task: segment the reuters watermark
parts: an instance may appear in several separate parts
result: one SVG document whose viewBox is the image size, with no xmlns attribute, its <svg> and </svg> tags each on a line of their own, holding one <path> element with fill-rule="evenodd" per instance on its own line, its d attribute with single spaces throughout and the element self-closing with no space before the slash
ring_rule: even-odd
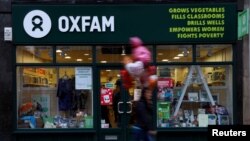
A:
<svg viewBox="0 0 250 141">
<path fill-rule="evenodd" d="M 247 137 L 249 137 L 250 131 L 250 125 L 221 125 L 219 126 L 208 126 L 208 139 L 210 140 L 214 140 L 215 138 L 230 137 L 235 137 L 240 138 L 241 141 L 247 140 Z"/>
</svg>

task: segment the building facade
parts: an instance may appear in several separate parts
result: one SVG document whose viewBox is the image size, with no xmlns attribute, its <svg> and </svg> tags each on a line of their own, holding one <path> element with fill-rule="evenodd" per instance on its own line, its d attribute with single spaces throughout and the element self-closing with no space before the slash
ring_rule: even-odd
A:
<svg viewBox="0 0 250 141">
<path fill-rule="evenodd" d="M 244 124 L 249 124 L 250 122 L 249 116 L 247 112 L 246 112 L 249 106 L 249 94 L 248 96 L 249 86 L 248 88 L 249 80 L 250 80 L 249 77 L 249 35 L 245 35 L 247 36 L 243 37 L 243 80 L 244 84 L 243 89 L 244 98 L 243 103 L 243 118 Z M 244 8 L 244 9 L 248 9 L 250 5 L 249 2 L 250 1 L 245 1 Z"/>
<path fill-rule="evenodd" d="M 122 86 L 118 102 L 114 94 L 117 90 L 118 80 L 122 80 L 120 72 L 124 69 L 121 61 L 123 57 L 131 55 L 131 48 L 128 41 L 130 37 L 137 36 L 141 38 L 145 45 L 152 53 L 152 65 L 156 66 L 156 73 L 159 78 L 157 88 L 154 93 L 153 104 L 153 123 L 158 132 L 157 140 L 206 140 L 208 125 L 217 125 L 240 124 L 247 123 L 247 118 L 243 113 L 247 106 L 247 100 L 243 101 L 243 97 L 247 97 L 245 92 L 247 87 L 243 78 L 247 79 L 245 73 L 246 68 L 242 69 L 243 64 L 249 63 L 242 58 L 242 51 L 248 48 L 245 42 L 246 38 L 242 41 L 237 41 L 237 12 L 243 10 L 243 3 L 232 0 L 204 1 L 200 3 L 189 1 L 165 1 L 100 1 L 96 2 L 88 1 L 74 1 L 66 2 L 48 1 L 44 2 L 14 1 L 1 1 L 1 30 L 6 31 L 1 41 L 2 50 L 0 51 L 2 59 L 1 79 L 0 81 L 3 87 L 0 106 L 1 118 L 0 139 L 21 141 L 32 140 L 119 140 L 127 141 L 131 140 L 131 126 L 135 123 L 133 107 L 137 97 L 138 90 L 135 86 L 126 91 Z M 12 40 L 6 37 L 10 26 L 12 30 Z"/>
</svg>

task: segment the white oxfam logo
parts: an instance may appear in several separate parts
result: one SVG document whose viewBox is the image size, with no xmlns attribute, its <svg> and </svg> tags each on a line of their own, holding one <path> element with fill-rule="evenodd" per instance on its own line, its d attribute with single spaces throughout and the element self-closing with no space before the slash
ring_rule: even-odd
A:
<svg viewBox="0 0 250 141">
<path fill-rule="evenodd" d="M 51 20 L 47 13 L 43 12 L 45 11 L 38 10 L 34 10 L 30 12 L 25 16 L 23 23 L 23 26 L 25 30 L 26 33 L 30 36 L 36 38 L 41 38 L 45 36 L 50 32 L 51 28 Z"/>
</svg>

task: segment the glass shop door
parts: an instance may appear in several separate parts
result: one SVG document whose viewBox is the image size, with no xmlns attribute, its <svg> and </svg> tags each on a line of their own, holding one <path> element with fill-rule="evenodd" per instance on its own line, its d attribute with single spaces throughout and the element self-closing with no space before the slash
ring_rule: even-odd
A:
<svg viewBox="0 0 250 141">
<path fill-rule="evenodd" d="M 126 90 L 122 87 L 122 83 L 120 74 L 120 70 L 119 68 L 115 68 L 109 69 L 111 68 L 100 68 L 99 71 L 99 84 L 100 84 L 99 88 L 99 92 L 98 96 L 99 100 L 99 117 L 98 119 L 100 124 L 98 125 L 100 130 L 99 140 L 106 141 L 119 141 L 130 141 L 130 127 L 133 123 L 133 109 L 132 111 L 133 103 L 132 105 L 133 96 L 131 92 L 133 92 L 133 90 Z"/>
</svg>

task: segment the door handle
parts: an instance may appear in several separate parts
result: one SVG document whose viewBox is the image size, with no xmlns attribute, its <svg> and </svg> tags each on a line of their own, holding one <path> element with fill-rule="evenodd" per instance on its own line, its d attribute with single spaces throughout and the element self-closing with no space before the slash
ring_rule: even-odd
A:
<svg viewBox="0 0 250 141">
<path fill-rule="evenodd" d="M 125 112 L 121 111 L 120 110 L 120 104 L 123 104 L 123 102 L 118 102 L 118 104 L 117 109 L 119 114 L 123 114 Z"/>
<path fill-rule="evenodd" d="M 128 111 L 125 113 L 131 114 L 132 112 L 132 108 L 133 110 L 132 106 L 132 102 L 131 101 L 127 101 L 129 102 L 125 102 L 130 105 L 130 111 Z"/>
</svg>

